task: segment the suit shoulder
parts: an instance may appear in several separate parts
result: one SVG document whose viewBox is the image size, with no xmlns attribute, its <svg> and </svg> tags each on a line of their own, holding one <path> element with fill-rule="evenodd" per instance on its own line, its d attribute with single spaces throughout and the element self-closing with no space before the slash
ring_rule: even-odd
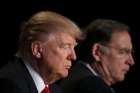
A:
<svg viewBox="0 0 140 93">
<path fill-rule="evenodd" d="M 58 84 L 51 84 L 49 88 L 51 92 L 52 93 L 62 93 L 62 90 Z"/>
<path fill-rule="evenodd" d="M 79 86 L 77 90 L 79 91 L 76 93 L 81 93 L 79 92 L 83 93 L 85 92 L 88 93 L 113 93 L 110 91 L 110 87 L 106 84 L 105 83 L 103 80 L 98 77 L 94 76 L 91 76 L 87 77 L 81 80 L 81 83 L 80 81 Z"/>
<path fill-rule="evenodd" d="M 15 88 L 17 91 L 17 87 L 15 87 L 15 84 L 10 80 L 6 78 L 0 78 L 0 93 L 15 93 Z"/>
</svg>

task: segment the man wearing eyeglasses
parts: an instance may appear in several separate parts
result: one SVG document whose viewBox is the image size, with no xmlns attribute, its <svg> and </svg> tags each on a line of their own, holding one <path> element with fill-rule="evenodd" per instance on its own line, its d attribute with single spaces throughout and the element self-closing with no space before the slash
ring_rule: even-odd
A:
<svg viewBox="0 0 140 93">
<path fill-rule="evenodd" d="M 130 38 L 129 30 L 130 30 L 128 26 L 122 23 L 113 20 L 103 19 L 98 19 L 94 21 L 87 27 L 87 28 L 84 33 L 87 35 L 85 40 L 80 44 L 79 45 L 79 50 L 78 55 L 79 55 L 78 59 L 81 60 L 76 63 L 72 69 L 69 75 L 66 79 L 61 82 L 61 86 L 65 93 L 115 93 L 115 92 L 111 87 L 111 85 L 115 84 L 117 82 L 123 81 L 125 77 L 125 74 L 130 70 L 130 66 L 134 65 L 134 61 L 132 56 L 133 48 L 131 41 L 131 36 Z"/>
</svg>

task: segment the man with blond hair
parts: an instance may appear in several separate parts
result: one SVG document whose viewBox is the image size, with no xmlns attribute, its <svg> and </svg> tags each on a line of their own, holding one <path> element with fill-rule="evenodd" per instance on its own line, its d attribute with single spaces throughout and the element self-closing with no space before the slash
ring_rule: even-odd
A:
<svg viewBox="0 0 140 93">
<path fill-rule="evenodd" d="M 55 87 L 49 85 L 53 84 L 56 81 L 67 76 L 68 75 L 68 71 L 72 65 L 71 61 L 76 59 L 76 55 L 74 49 L 74 48 L 77 44 L 77 40 L 83 39 L 81 37 L 82 33 L 80 31 L 79 27 L 76 26 L 74 22 L 73 22 L 67 18 L 59 14 L 53 12 L 47 11 L 42 11 L 33 15 L 28 21 L 24 23 L 21 28 L 21 32 L 19 40 L 19 47 L 15 57 L 14 61 L 10 62 L 0 70 L 0 93 L 54 93 L 60 93 L 60 91 Z M 43 92 L 47 87 L 47 92 Z"/>
</svg>

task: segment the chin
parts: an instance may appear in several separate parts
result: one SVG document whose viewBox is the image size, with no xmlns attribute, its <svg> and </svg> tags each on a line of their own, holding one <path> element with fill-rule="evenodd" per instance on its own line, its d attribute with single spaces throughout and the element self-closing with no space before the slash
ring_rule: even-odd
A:
<svg viewBox="0 0 140 93">
<path fill-rule="evenodd" d="M 117 79 L 118 83 L 119 82 L 123 81 L 125 77 L 123 76 L 119 77 Z"/>
<path fill-rule="evenodd" d="M 68 72 L 63 73 L 61 74 L 61 78 L 66 78 L 68 76 Z"/>
</svg>

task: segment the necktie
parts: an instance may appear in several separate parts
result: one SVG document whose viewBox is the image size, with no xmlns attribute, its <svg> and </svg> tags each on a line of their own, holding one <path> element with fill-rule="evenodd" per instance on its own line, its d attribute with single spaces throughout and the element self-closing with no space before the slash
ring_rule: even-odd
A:
<svg viewBox="0 0 140 93">
<path fill-rule="evenodd" d="M 41 93 L 50 93 L 48 86 L 47 84 L 44 89 L 43 89 Z"/>
</svg>

